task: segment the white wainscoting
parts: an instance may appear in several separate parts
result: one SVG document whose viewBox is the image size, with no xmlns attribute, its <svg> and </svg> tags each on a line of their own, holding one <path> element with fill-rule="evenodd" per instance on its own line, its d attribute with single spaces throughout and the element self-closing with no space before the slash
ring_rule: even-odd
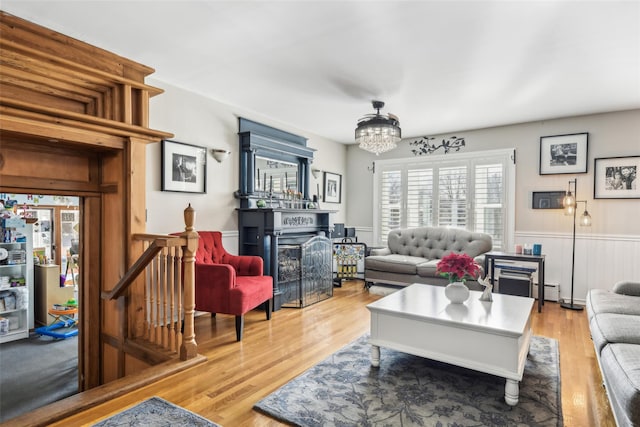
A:
<svg viewBox="0 0 640 427">
<path fill-rule="evenodd" d="M 589 289 L 602 289 L 609 290 L 617 281 L 626 280 L 640 281 L 640 236 L 614 235 L 576 234 L 574 286 L 574 302 L 584 304 Z M 542 253 L 546 255 L 545 282 L 550 283 L 558 283 L 560 287 L 560 298 L 566 300 L 570 300 L 571 285 L 572 234 L 568 233 L 553 233 L 515 231 L 515 242 L 519 244 L 542 244 Z M 228 252 L 238 254 L 238 231 L 224 231 L 223 236 L 223 243 Z M 356 227 L 357 240 L 370 246 L 373 239 L 373 230 L 369 227 Z"/>
<path fill-rule="evenodd" d="M 593 235 L 577 234 L 575 249 L 574 302 L 584 304 L 588 290 L 593 289 L 610 289 L 617 281 L 626 280 L 633 280 L 640 281 L 640 236 L 606 235 Z M 550 283 L 560 283 L 560 297 L 565 300 L 569 300 L 571 292 L 572 234 L 559 234 L 539 232 L 515 232 L 515 240 L 517 244 L 534 243 L 542 243 L 542 253 L 546 255 L 545 272 L 545 282 Z"/>
</svg>

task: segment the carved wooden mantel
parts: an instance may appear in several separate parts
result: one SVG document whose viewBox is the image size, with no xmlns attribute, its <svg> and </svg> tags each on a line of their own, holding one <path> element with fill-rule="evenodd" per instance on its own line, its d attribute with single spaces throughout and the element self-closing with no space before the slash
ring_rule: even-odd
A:
<svg viewBox="0 0 640 427">
<path fill-rule="evenodd" d="M 91 388 L 145 368 L 146 364 L 125 351 L 122 346 L 127 327 L 127 316 L 138 316 L 135 294 L 131 296 L 132 306 L 126 308 L 121 300 L 101 302 L 100 293 L 112 288 L 143 251 L 132 235 L 145 232 L 146 188 L 145 177 L 146 145 L 173 136 L 169 133 L 149 128 L 149 99 L 163 91 L 144 83 L 145 77 L 153 73 L 154 69 L 0 11 L 0 191 L 11 193 L 81 195 L 81 229 L 83 240 L 81 247 L 82 270 L 80 355 L 81 389 Z"/>
</svg>

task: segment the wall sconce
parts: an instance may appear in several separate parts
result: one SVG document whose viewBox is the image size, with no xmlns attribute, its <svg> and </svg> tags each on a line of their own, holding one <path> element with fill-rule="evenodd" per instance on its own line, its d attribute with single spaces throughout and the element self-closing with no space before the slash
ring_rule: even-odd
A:
<svg viewBox="0 0 640 427">
<path fill-rule="evenodd" d="M 312 169 L 311 172 L 314 178 L 317 179 L 320 175 L 322 171 L 318 169 Z"/>
<path fill-rule="evenodd" d="M 212 155 L 218 163 L 222 163 L 229 155 L 231 151 L 220 149 L 211 149 L 211 153 Z"/>
</svg>

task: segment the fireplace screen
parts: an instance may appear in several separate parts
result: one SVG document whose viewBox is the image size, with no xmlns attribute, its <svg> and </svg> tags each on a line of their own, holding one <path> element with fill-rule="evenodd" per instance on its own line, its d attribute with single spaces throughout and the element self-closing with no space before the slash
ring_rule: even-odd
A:
<svg viewBox="0 0 640 427">
<path fill-rule="evenodd" d="M 322 236 L 316 236 L 301 244 L 279 245 L 278 252 L 278 285 L 282 293 L 282 307 L 294 307 L 298 308 L 307 306 L 331 297 L 333 293 L 332 274 L 332 253 L 331 240 Z"/>
</svg>

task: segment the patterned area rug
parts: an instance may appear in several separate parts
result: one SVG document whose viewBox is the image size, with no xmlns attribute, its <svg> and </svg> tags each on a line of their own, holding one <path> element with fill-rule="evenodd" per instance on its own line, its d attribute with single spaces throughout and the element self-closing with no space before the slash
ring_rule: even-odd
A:
<svg viewBox="0 0 640 427">
<path fill-rule="evenodd" d="M 504 402 L 505 379 L 383 348 L 381 348 L 381 368 L 371 368 L 368 335 L 364 335 L 257 403 L 254 408 L 280 420 L 299 426 L 456 426 L 563 426 L 560 394 L 559 361 L 557 340 L 534 336 L 520 386 L 519 403 L 513 408 Z"/>
<path fill-rule="evenodd" d="M 124 411 L 93 425 L 95 427 L 113 427 L 134 426 L 163 427 L 186 426 L 219 427 L 220 426 L 196 414 L 158 397 L 153 397 Z"/>
</svg>

